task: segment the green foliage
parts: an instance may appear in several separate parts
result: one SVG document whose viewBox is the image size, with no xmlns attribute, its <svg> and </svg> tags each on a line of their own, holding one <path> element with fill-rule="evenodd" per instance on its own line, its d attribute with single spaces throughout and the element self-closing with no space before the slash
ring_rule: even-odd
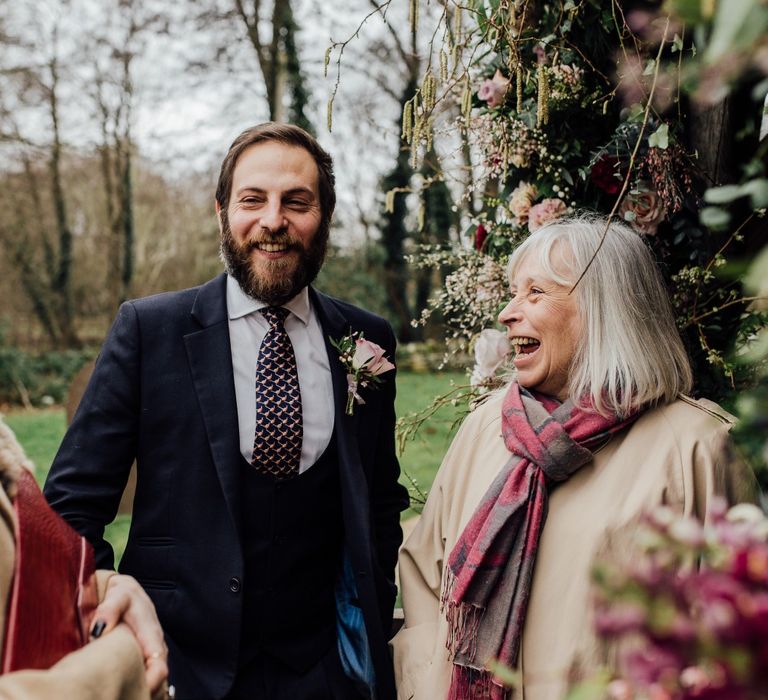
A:
<svg viewBox="0 0 768 700">
<path fill-rule="evenodd" d="M 24 448 L 27 455 L 35 467 L 35 475 L 38 483 L 42 486 L 66 429 L 65 414 L 60 408 L 52 409 L 44 409 L 12 413 L 2 418 L 15 434 L 17 439 Z"/>
<path fill-rule="evenodd" d="M 454 403 L 449 399 L 434 411 L 425 425 L 417 432 L 411 432 L 407 440 L 401 441 L 402 449 L 399 454 L 402 472 L 401 481 L 411 492 L 412 506 L 403 516 L 408 517 L 420 511 L 440 464 L 460 421 L 466 413 L 466 402 Z M 427 409 L 432 403 L 432 397 L 446 395 L 452 388 L 466 385 L 468 380 L 465 374 L 457 372 L 430 372 L 423 373 L 399 372 L 397 381 L 398 391 L 396 402 L 396 410 L 399 420 L 398 433 L 410 425 L 408 418 Z"/>
<path fill-rule="evenodd" d="M 495 275 L 479 275 L 484 260 L 500 265 L 533 230 L 574 210 L 594 211 L 623 220 L 643 236 L 659 262 L 668 285 L 678 323 L 693 362 L 697 393 L 720 402 L 749 385 L 753 373 L 734 359 L 755 328 L 765 321 L 759 310 L 750 308 L 739 277 L 727 274 L 745 250 L 752 250 L 741 229 L 754 227 L 768 202 L 768 181 L 765 167 L 768 139 L 757 147 L 756 110 L 727 111 L 732 123 L 719 138 L 696 120 L 684 90 L 697 90 L 695 97 L 714 103 L 730 90 L 748 106 L 751 94 L 761 102 L 765 91 L 751 89 L 765 65 L 749 54 L 764 46 L 768 14 L 761 0 L 738 0 L 731 15 L 722 1 L 705 11 L 704 4 L 670 0 L 664 8 L 707 26 L 688 28 L 659 9 L 631 14 L 623 4 L 593 1 L 557 3 L 497 3 L 486 0 L 466 4 L 453 1 L 448 4 L 455 16 L 464 15 L 463 31 L 446 32 L 442 51 L 453 56 L 453 69 L 441 74 L 437 92 L 462 105 L 458 125 L 477 157 L 473 162 L 473 212 L 462 243 L 476 255 L 456 255 L 442 291 L 428 302 L 426 315 L 437 311 L 446 322 L 448 338 L 470 343 L 475 334 L 494 323 L 499 289 Z M 413 99 L 421 102 L 406 140 L 413 150 L 426 149 L 433 135 L 430 125 L 439 113 L 416 93 Z M 722 156 L 712 144 L 724 139 L 740 164 L 731 171 L 702 172 Z M 706 189 L 715 179 L 724 179 L 724 186 Z M 429 263 L 435 252 L 427 250 L 420 262 Z"/>
<path fill-rule="evenodd" d="M 69 350 L 34 353 L 8 346 L 3 341 L 2 331 L 0 334 L 0 403 L 4 404 L 41 406 L 61 403 L 65 401 L 72 378 L 83 365 L 95 356 L 95 350 Z"/>
<path fill-rule="evenodd" d="M 348 247 L 343 250 L 336 248 L 331 249 L 325 263 L 318 276 L 316 286 L 325 293 L 363 307 L 392 321 L 394 320 L 386 302 L 386 296 L 381 268 L 383 254 L 378 246 L 366 245 L 358 248 Z"/>
</svg>

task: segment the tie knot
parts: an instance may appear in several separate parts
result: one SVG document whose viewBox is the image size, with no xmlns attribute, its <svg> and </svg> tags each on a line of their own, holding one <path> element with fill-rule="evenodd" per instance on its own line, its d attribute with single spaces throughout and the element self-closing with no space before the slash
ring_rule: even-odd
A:
<svg viewBox="0 0 768 700">
<path fill-rule="evenodd" d="M 271 306 L 269 307 L 265 307 L 260 310 L 262 314 L 266 319 L 270 325 L 271 328 L 282 326 L 289 312 L 287 308 Z"/>
</svg>

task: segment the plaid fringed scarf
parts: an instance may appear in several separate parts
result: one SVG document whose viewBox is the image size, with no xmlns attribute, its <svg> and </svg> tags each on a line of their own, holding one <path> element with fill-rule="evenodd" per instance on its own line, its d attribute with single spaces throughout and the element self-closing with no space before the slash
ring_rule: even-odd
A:
<svg viewBox="0 0 768 700">
<path fill-rule="evenodd" d="M 539 539 L 547 513 L 548 484 L 564 481 L 593 459 L 591 449 L 634 421 L 637 415 L 624 420 L 610 418 L 539 394 L 535 395 L 513 383 L 506 394 L 502 408 L 502 434 L 511 458 L 492 483 L 450 555 L 442 603 L 449 625 L 448 648 L 452 654 L 453 666 L 449 700 L 505 699 L 506 690 L 495 683 L 485 664 L 494 659 L 509 667 L 516 665 Z"/>
</svg>

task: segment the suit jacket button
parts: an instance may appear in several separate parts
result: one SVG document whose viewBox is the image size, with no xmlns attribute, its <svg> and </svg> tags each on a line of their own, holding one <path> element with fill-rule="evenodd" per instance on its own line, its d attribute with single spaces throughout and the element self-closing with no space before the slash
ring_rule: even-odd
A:
<svg viewBox="0 0 768 700">
<path fill-rule="evenodd" d="M 232 593 L 236 593 L 240 592 L 241 588 L 241 580 L 237 577 L 232 577 L 229 581 L 229 588 Z"/>
</svg>

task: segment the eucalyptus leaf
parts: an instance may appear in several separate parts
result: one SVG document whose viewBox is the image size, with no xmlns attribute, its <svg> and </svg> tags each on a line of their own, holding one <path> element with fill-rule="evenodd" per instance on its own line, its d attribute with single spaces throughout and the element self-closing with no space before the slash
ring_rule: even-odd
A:
<svg viewBox="0 0 768 700">
<path fill-rule="evenodd" d="M 717 207 L 705 207 L 700 212 L 700 222 L 712 230 L 721 230 L 726 228 L 730 221 L 730 215 L 727 211 Z"/>
<path fill-rule="evenodd" d="M 724 186 L 708 189 L 704 195 L 704 200 L 710 204 L 724 204 L 729 203 L 747 194 L 742 186 L 738 185 L 724 185 Z"/>
<path fill-rule="evenodd" d="M 763 295 L 768 294 L 768 245 L 761 250 L 754 262 L 751 266 L 744 280 L 745 287 L 753 294 L 758 295 Z"/>
<path fill-rule="evenodd" d="M 750 181 L 744 184 L 742 189 L 744 190 L 745 194 L 749 194 L 752 207 L 756 209 L 768 207 L 768 179 L 764 178 L 759 178 Z"/>
<path fill-rule="evenodd" d="M 768 78 L 765 78 L 754 86 L 751 92 L 752 99 L 758 102 L 763 102 L 765 98 L 768 93 Z M 762 114 L 765 115 L 767 110 L 764 107 Z"/>
</svg>

